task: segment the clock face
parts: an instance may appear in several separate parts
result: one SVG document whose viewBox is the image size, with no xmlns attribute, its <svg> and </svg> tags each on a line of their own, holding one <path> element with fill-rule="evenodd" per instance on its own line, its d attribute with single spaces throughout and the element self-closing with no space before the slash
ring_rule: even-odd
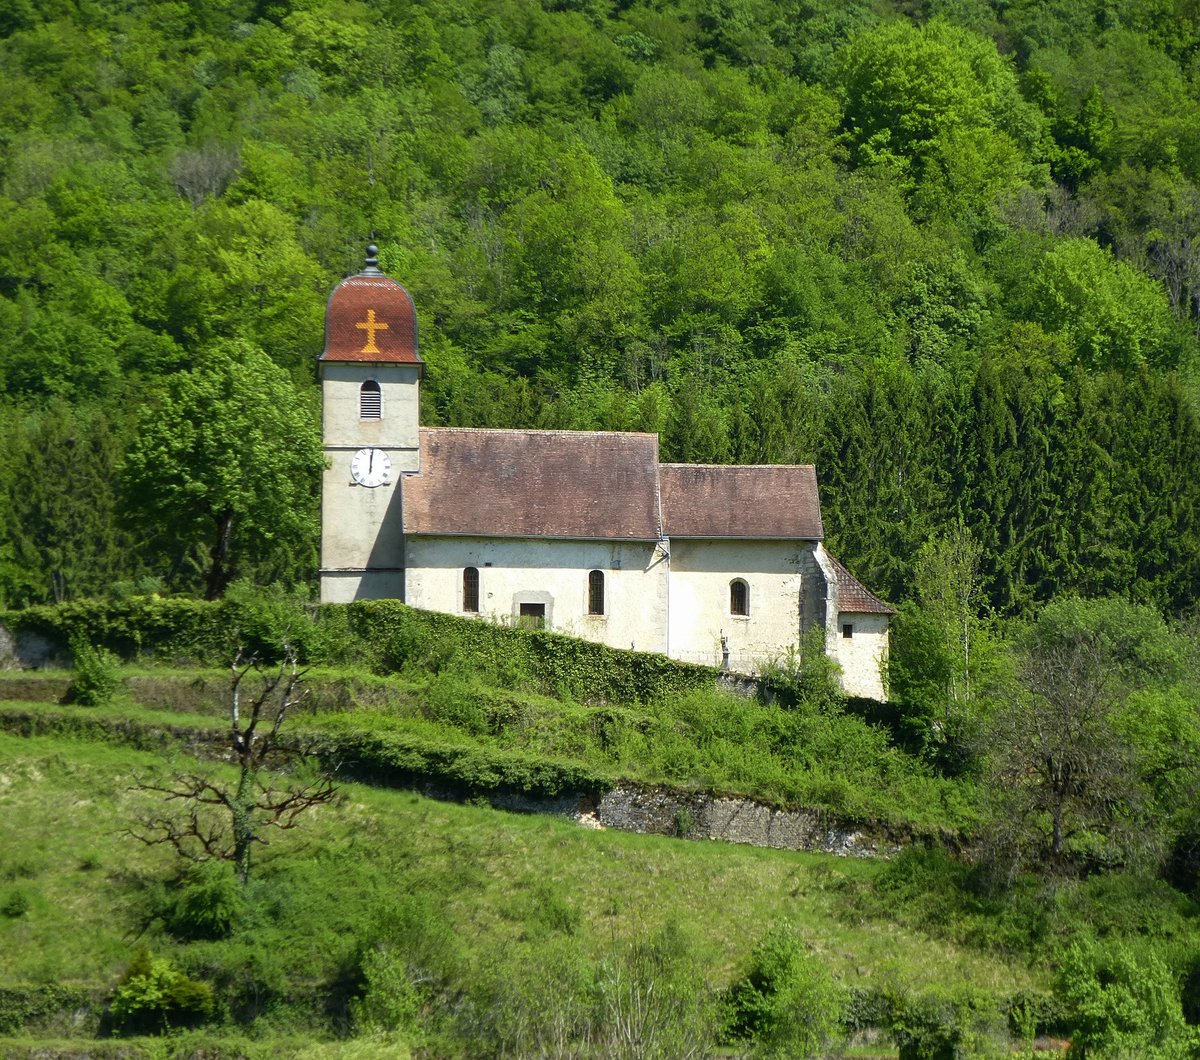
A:
<svg viewBox="0 0 1200 1060">
<path fill-rule="evenodd" d="M 364 448 L 355 452 L 351 460 L 350 470 L 354 481 L 362 486 L 373 487 L 390 484 L 391 480 L 391 464 L 386 452 L 377 448 Z"/>
</svg>

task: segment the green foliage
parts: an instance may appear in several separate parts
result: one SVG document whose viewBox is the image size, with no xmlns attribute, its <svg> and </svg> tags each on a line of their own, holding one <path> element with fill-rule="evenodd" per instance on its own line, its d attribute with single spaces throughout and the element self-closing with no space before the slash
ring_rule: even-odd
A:
<svg viewBox="0 0 1200 1060">
<path fill-rule="evenodd" d="M 10 919 L 16 919 L 24 916 L 29 910 L 32 904 L 28 893 L 23 887 L 7 888 L 2 900 L 0 900 L 0 914 Z"/>
<path fill-rule="evenodd" d="M 400 1033 L 404 1039 L 415 1044 L 423 1040 L 431 1024 L 442 992 L 461 974 L 462 948 L 452 924 L 426 894 L 407 895 L 380 916 L 373 928 L 376 937 L 359 958 L 360 989 L 350 1004 L 351 1015 L 358 1033 Z"/>
<path fill-rule="evenodd" d="M 191 979 L 175 968 L 169 959 L 153 957 L 148 949 L 142 948 L 137 954 L 122 977 L 111 1000 L 109 1012 L 115 1028 L 123 1033 L 162 1033 L 173 1027 L 194 1025 L 208 1019 L 213 1010 L 213 993 L 208 984 Z"/>
<path fill-rule="evenodd" d="M 755 1055 L 808 1057 L 824 1055 L 838 1036 L 847 1006 L 847 998 L 815 956 L 811 955 L 795 928 L 787 921 L 774 926 L 755 944 L 747 970 L 730 988 L 726 1001 L 728 1031 L 732 1038 L 749 1041 L 755 1046 Z"/>
<path fill-rule="evenodd" d="M 1070 946 L 1056 981 L 1056 991 L 1064 1007 L 1072 1034 L 1073 1048 L 1081 1056 L 1140 1056 L 1158 1058 L 1189 1056 L 1195 1034 L 1184 1022 L 1176 979 L 1154 953 L 1138 958 L 1124 942 L 1101 944 L 1085 937 Z"/>
<path fill-rule="evenodd" d="M 67 692 L 67 701 L 84 706 L 104 706 L 111 701 L 119 685 L 119 661 L 113 653 L 104 648 L 99 648 L 76 636 L 70 646 L 73 663 L 72 679 Z"/>
<path fill-rule="evenodd" d="M 678 663 L 657 655 L 622 651 L 586 641 L 542 631 L 506 627 L 406 607 L 396 601 L 365 601 L 347 605 L 350 632 L 363 644 L 377 648 L 383 671 L 397 671 L 413 665 L 439 670 L 450 665 L 451 659 L 468 660 L 471 672 L 506 686 L 528 683 L 545 692 L 595 702 L 652 702 L 670 694 L 708 686 L 714 674 L 707 668 Z"/>
<path fill-rule="evenodd" d="M 307 396 L 298 392 L 285 373 L 260 350 L 246 341 L 214 344 L 192 370 L 171 376 L 161 400 L 143 414 L 134 445 L 127 452 L 122 472 L 126 500 L 138 518 L 149 520 L 204 571 L 205 594 L 210 600 L 223 594 L 239 564 L 271 570 L 279 577 L 293 576 L 289 564 L 311 547 L 315 528 L 315 498 L 322 461 L 319 436 Z"/>
<path fill-rule="evenodd" d="M 560 1052 L 604 1056 L 638 1056 L 662 1060 L 683 1055 L 701 1055 L 714 1049 L 716 1026 L 715 996 L 707 984 L 704 965 L 692 939 L 670 921 L 666 926 L 631 942 L 615 943 L 594 963 L 554 941 L 541 945 L 526 958 L 510 958 L 481 976 L 463 1020 L 469 1040 L 478 1050 L 498 1046 L 514 1055 L 528 1055 L 550 1048 Z"/>
<path fill-rule="evenodd" d="M 802 704 L 813 709 L 835 711 L 840 708 L 845 698 L 841 688 L 841 670 L 837 662 L 829 657 L 825 649 L 825 631 L 823 627 L 813 627 L 802 639 L 799 651 L 791 648 L 784 657 L 762 668 L 759 681 L 760 697 L 778 702 L 787 709 Z"/>
<path fill-rule="evenodd" d="M 980 1055 L 984 1043 L 994 1036 L 995 1010 L 993 999 L 970 991 L 954 992 L 935 990 L 923 993 L 900 992 L 891 998 L 889 1031 L 897 1044 L 901 1060 L 964 1060 L 968 1057 Z"/>
<path fill-rule="evenodd" d="M 208 861 L 194 864 L 172 892 L 164 917 L 168 930 L 177 937 L 183 939 L 222 939 L 232 934 L 246 913 L 246 901 L 243 889 L 239 884 L 230 864 L 220 861 Z"/>
</svg>

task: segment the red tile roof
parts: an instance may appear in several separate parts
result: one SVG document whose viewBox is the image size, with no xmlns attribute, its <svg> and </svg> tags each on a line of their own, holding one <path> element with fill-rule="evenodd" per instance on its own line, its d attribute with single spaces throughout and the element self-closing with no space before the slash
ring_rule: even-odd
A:
<svg viewBox="0 0 1200 1060">
<path fill-rule="evenodd" d="M 812 465 L 714 465 L 662 464 L 659 473 L 666 535 L 673 538 L 798 539 L 821 540 L 823 531 L 815 470 Z"/>
<path fill-rule="evenodd" d="M 837 578 L 839 594 L 839 613 L 872 613 L 894 615 L 896 611 L 862 585 L 841 562 L 827 552 L 826 554 L 834 569 Z"/>
<path fill-rule="evenodd" d="M 421 472 L 404 478 L 404 525 L 406 533 L 631 540 L 658 540 L 661 526 L 657 486 L 657 436 L 652 434 L 448 428 L 421 428 Z"/>
<path fill-rule="evenodd" d="M 326 341 L 321 361 L 423 364 L 418 352 L 416 315 L 411 297 L 401 285 L 381 274 L 364 273 L 347 278 L 335 289 L 328 302 L 326 318 Z"/>
</svg>

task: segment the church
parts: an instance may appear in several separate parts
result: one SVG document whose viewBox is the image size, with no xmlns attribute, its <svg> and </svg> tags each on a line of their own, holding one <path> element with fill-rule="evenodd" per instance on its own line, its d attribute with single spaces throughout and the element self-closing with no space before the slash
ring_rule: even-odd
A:
<svg viewBox="0 0 1200 1060">
<path fill-rule="evenodd" d="M 415 307 L 406 289 L 380 271 L 371 246 L 364 270 L 339 284 L 328 301 L 324 353 L 320 356 L 324 453 L 320 587 L 324 603 L 395 597 L 414 607 L 493 621 L 536 626 L 618 647 L 640 650 L 747 674 L 788 657 L 814 627 L 824 629 L 826 653 L 840 664 L 845 692 L 883 700 L 890 607 L 860 584 L 822 545 L 824 535 L 815 468 L 810 465 L 723 466 L 661 463 L 656 434 L 420 427 L 418 398 L 422 374 Z"/>
</svg>

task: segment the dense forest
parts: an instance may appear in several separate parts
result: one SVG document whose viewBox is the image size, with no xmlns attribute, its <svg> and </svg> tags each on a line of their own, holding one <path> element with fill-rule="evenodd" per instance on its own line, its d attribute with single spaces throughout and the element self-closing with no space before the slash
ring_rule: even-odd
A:
<svg viewBox="0 0 1200 1060">
<path fill-rule="evenodd" d="M 316 565 L 316 362 L 327 294 L 375 238 L 384 268 L 414 294 L 427 366 L 425 423 L 657 430 L 665 459 L 707 462 L 812 462 L 818 465 L 831 548 L 866 582 L 897 603 L 912 595 L 914 557 L 930 538 L 965 528 L 980 546 L 981 607 L 1017 616 L 1060 593 L 1115 594 L 1179 615 L 1200 596 L 1200 124 L 1200 17 L 1186 0 L 632 0 L 296 0 L 201 2 L 11 0 L 0 13 L 0 507 L 0 605 L 12 607 L 123 590 L 217 591 L 229 576 L 311 587 Z"/>
</svg>

